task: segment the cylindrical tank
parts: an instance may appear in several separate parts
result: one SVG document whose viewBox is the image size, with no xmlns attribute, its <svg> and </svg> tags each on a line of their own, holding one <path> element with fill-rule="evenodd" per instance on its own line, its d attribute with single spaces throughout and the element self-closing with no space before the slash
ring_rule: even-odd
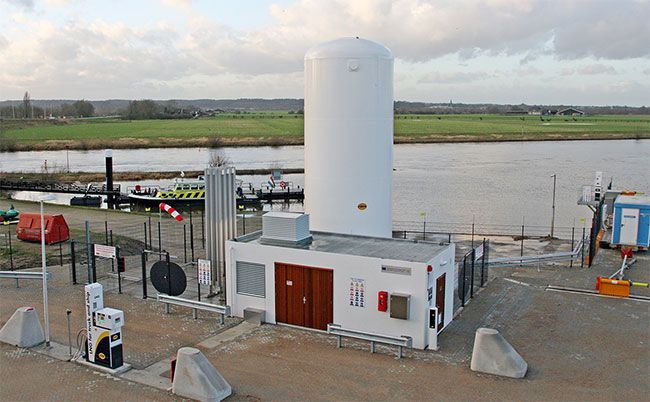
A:
<svg viewBox="0 0 650 402">
<path fill-rule="evenodd" d="M 310 215 L 310 225 L 312 230 L 340 233 L 384 237 L 392 237 L 393 98 L 393 58 L 389 49 L 375 42 L 357 38 L 341 38 L 319 44 L 309 49 L 305 56 L 305 209 Z"/>
</svg>

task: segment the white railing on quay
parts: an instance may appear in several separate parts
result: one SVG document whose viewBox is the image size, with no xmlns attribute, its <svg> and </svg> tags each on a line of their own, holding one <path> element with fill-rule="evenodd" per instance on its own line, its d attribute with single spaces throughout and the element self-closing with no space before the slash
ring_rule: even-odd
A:
<svg viewBox="0 0 650 402">
<path fill-rule="evenodd" d="M 335 335 L 338 337 L 337 344 L 338 349 L 342 347 L 342 337 L 346 337 L 369 341 L 370 343 L 370 352 L 375 353 L 375 343 L 380 343 L 398 346 L 398 358 L 402 358 L 403 347 L 412 347 L 412 338 L 404 335 L 398 336 L 386 335 L 344 328 L 337 324 L 330 323 L 327 327 L 328 334 Z"/>
<path fill-rule="evenodd" d="M 162 294 L 158 294 L 157 299 L 158 301 L 166 304 L 166 313 L 169 314 L 171 304 L 194 309 L 193 310 L 195 319 L 198 318 L 198 310 L 213 312 L 220 315 L 221 324 L 224 324 L 226 316 L 230 316 L 231 312 L 230 306 L 224 306 L 198 301 Z"/>
</svg>

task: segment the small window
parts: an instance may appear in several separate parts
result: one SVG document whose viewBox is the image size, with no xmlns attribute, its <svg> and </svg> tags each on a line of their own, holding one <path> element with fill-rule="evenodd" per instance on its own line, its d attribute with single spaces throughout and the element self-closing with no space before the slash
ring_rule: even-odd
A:
<svg viewBox="0 0 650 402">
<path fill-rule="evenodd" d="M 189 187 L 193 190 L 197 190 L 198 189 L 198 185 L 196 184 L 194 184 Z"/>
<path fill-rule="evenodd" d="M 205 187 L 202 183 L 200 186 L 199 184 L 199 189 L 203 190 Z"/>
<path fill-rule="evenodd" d="M 190 189 L 190 185 L 188 184 L 186 184 L 182 186 L 183 191 L 184 190 L 188 190 Z"/>
<path fill-rule="evenodd" d="M 236 284 L 237 288 L 236 292 L 239 294 L 265 298 L 265 266 L 266 265 L 240 261 L 236 261 Z"/>
</svg>

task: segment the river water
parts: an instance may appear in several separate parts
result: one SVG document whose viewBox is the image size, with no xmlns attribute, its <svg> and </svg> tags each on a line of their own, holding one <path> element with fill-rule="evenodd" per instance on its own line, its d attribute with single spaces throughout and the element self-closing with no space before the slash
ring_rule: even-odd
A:
<svg viewBox="0 0 650 402">
<path fill-rule="evenodd" d="M 440 144 L 402 144 L 394 146 L 393 219 L 396 223 L 405 222 L 473 223 L 516 225 L 550 226 L 552 211 L 553 174 L 557 175 L 555 226 L 559 227 L 584 226 L 580 219 L 591 219 L 591 213 L 586 207 L 575 205 L 583 184 L 593 185 L 595 171 L 602 171 L 607 184 L 612 177 L 615 188 L 648 192 L 650 188 L 650 140 L 618 140 L 614 141 L 568 141 Z M 203 170 L 209 162 L 213 151 L 205 148 L 113 150 L 114 171 L 118 172 L 135 171 Z M 49 171 L 64 171 L 69 161 L 70 171 L 104 172 L 105 150 L 93 151 L 56 151 L 0 153 L 0 172 L 41 172 L 46 159 Z M 225 148 L 220 151 L 238 169 L 265 168 L 304 168 L 303 146 L 281 147 L 255 147 Z M 265 209 L 302 211 L 303 205 L 294 203 L 288 207 L 278 203 Z M 243 176 L 243 180 L 257 185 L 267 181 L 267 176 Z M 304 176 L 299 174 L 285 175 L 284 180 L 304 185 Z M 17 192 L 14 198 L 35 199 L 38 195 L 34 193 Z M 163 180 L 139 183 L 165 185 L 172 182 Z M 67 203 L 70 197 L 61 195 L 57 202 Z M 121 183 L 126 186 L 136 183 Z"/>
</svg>

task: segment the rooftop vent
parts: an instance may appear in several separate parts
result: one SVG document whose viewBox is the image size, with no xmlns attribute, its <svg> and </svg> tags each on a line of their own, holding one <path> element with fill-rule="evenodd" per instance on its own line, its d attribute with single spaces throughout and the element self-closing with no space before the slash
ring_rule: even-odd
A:
<svg viewBox="0 0 650 402">
<path fill-rule="evenodd" d="M 263 217 L 263 232 L 260 241 L 262 244 L 279 245 L 303 245 L 310 244 L 312 240 L 309 229 L 309 214 L 304 214 L 277 212 L 267 212 Z"/>
</svg>

